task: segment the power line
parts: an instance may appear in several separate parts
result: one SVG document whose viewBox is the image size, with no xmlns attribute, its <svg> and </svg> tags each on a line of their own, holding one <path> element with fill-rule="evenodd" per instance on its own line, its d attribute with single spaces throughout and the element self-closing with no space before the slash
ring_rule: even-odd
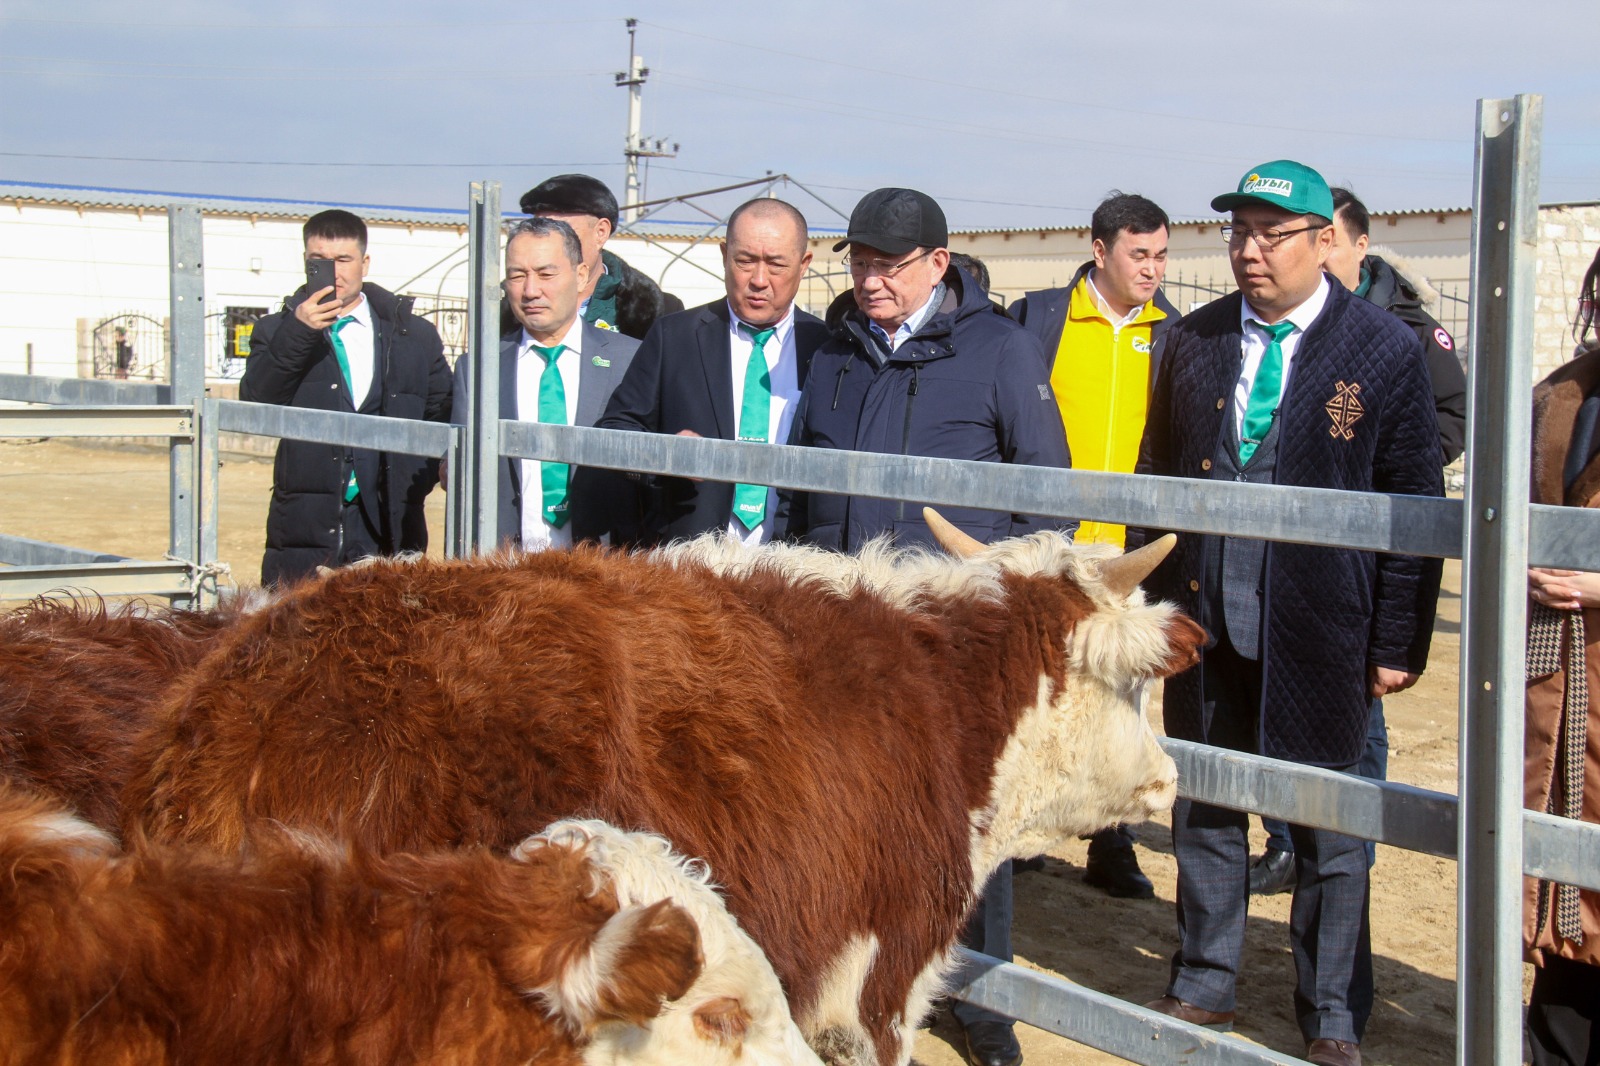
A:
<svg viewBox="0 0 1600 1066">
<path fill-rule="evenodd" d="M 200 29 L 249 30 L 302 30 L 313 29 L 348 30 L 349 24 L 341 22 L 313 22 L 293 23 L 277 21 L 245 23 L 154 22 L 149 20 L 117 21 L 102 19 L 65 19 L 0 15 L 0 22 L 11 22 L 56 25 L 131 27 L 162 31 Z M 464 24 L 460 18 L 446 20 L 415 22 L 394 22 L 380 19 L 363 21 L 360 27 L 362 35 L 375 31 L 438 28 L 462 28 Z M 615 17 L 596 17 L 592 18 L 555 20 L 549 19 L 526 20 L 494 23 L 497 29 L 512 27 L 540 28 L 561 25 L 582 25 L 621 21 Z"/>
<path fill-rule="evenodd" d="M 1000 88 L 993 85 L 955 82 L 944 76 L 919 75 L 825 57 L 805 54 L 683 29 L 648 20 L 640 20 L 644 24 L 668 32 L 752 50 L 894 78 L 971 91 L 1054 104 L 1072 108 L 1096 110 L 1137 116 L 1172 119 L 1188 123 L 1205 123 L 1259 131 L 1270 130 L 1326 136 L 1336 136 L 1463 145 L 1474 143 L 1469 138 L 1434 138 L 1412 135 L 1273 125 L 1256 122 L 1113 106 L 1084 100 L 1057 97 Z"/>
<path fill-rule="evenodd" d="M 116 156 L 102 155 L 14 152 L 0 151 L 0 157 L 138 163 L 237 166 L 399 168 L 476 168 L 537 167 L 617 167 L 623 164 L 616 162 L 545 162 L 529 161 L 493 162 L 382 162 L 360 161 L 294 160 L 246 160 Z"/>
<path fill-rule="evenodd" d="M 411 81 L 425 77 L 431 80 L 473 81 L 541 79 L 555 77 L 610 77 L 610 70 L 527 70 L 498 68 L 486 71 L 452 68 L 411 68 L 396 70 L 393 66 L 377 68 L 276 68 L 272 70 L 191 64 L 124 64 L 120 61 L 82 60 L 63 57 L 34 57 L 0 56 L 0 60 L 29 61 L 47 60 L 68 63 L 95 63 L 104 66 L 128 65 L 181 70 L 210 71 L 215 73 L 168 73 L 161 70 L 109 70 L 46 68 L 27 69 L 0 68 L 0 75 L 41 77 L 138 79 L 249 82 L 301 81 Z"/>
</svg>

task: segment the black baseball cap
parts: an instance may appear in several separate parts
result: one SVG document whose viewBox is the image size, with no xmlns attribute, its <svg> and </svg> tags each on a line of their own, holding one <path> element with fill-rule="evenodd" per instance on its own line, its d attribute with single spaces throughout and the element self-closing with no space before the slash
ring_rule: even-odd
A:
<svg viewBox="0 0 1600 1066">
<path fill-rule="evenodd" d="M 545 180 L 523 195 L 520 201 L 521 210 L 530 216 L 543 213 L 587 215 L 608 220 L 615 226 L 619 217 L 619 208 L 616 198 L 605 184 L 593 177 L 581 174 L 562 174 Z"/>
<path fill-rule="evenodd" d="M 882 188 L 867 194 L 857 205 L 851 215 L 846 237 L 833 246 L 835 253 L 856 242 L 892 255 L 904 254 L 918 248 L 940 248 L 948 245 L 948 229 L 944 213 L 938 204 L 924 193 L 904 188 Z"/>
</svg>

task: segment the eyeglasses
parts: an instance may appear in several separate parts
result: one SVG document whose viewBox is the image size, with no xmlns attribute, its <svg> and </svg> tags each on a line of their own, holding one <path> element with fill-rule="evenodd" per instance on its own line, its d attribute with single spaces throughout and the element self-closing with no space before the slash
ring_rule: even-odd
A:
<svg viewBox="0 0 1600 1066">
<path fill-rule="evenodd" d="M 860 258 L 852 254 L 847 254 L 842 262 L 853 276 L 864 277 L 874 274 L 886 281 L 891 280 L 912 264 L 931 255 L 937 249 L 929 248 L 911 257 L 893 264 L 878 260 Z"/>
<path fill-rule="evenodd" d="M 1264 252 L 1272 252 L 1291 236 L 1322 229 L 1322 225 L 1308 225 L 1298 229 L 1278 231 L 1261 231 L 1229 225 L 1221 225 L 1220 232 L 1225 244 L 1230 246 L 1241 245 L 1248 239 L 1253 239 L 1258 248 Z"/>
</svg>

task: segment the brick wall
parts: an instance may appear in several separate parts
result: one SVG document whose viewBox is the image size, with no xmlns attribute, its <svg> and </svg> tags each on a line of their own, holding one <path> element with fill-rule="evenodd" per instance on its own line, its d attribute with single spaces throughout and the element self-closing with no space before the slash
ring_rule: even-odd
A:
<svg viewBox="0 0 1600 1066">
<path fill-rule="evenodd" d="M 1541 379 L 1570 358 L 1575 347 L 1571 330 L 1583 277 L 1600 246 L 1600 204 L 1542 206 L 1539 212 L 1539 230 L 1534 307 L 1534 381 Z"/>
</svg>

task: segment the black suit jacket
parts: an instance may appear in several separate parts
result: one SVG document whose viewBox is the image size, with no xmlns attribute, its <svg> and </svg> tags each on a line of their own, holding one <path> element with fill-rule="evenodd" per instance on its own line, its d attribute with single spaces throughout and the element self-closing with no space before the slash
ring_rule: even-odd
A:
<svg viewBox="0 0 1600 1066">
<path fill-rule="evenodd" d="M 606 541 L 618 547 L 636 544 L 640 538 L 639 486 L 636 481 L 621 472 L 597 468 L 573 467 L 569 483 L 570 521 L 574 541 Z M 593 426 L 618 380 L 624 375 L 639 342 L 632 338 L 585 323 L 576 425 Z M 500 463 L 497 544 L 521 545 L 523 490 L 521 475 L 521 460 L 508 458 Z M 517 418 L 517 353 L 521 340 L 521 329 L 501 337 L 499 394 L 502 420 Z M 454 412 L 458 423 L 465 417 L 471 378 L 470 358 L 464 354 L 456 367 Z M 529 488 L 535 504 L 540 504 L 540 487 L 537 481 Z"/>
<path fill-rule="evenodd" d="M 725 298 L 709 304 L 658 318 L 645 337 L 597 426 L 604 428 L 671 434 L 687 429 L 707 438 L 735 440 L 737 415 L 734 409 L 730 342 L 731 317 Z M 645 540 L 659 542 L 682 539 L 725 528 L 731 515 L 733 486 L 727 483 L 695 482 L 680 478 L 652 477 L 647 479 Z M 821 319 L 796 309 L 793 329 L 797 383 L 804 386 L 813 353 L 828 337 Z M 781 539 L 783 530 L 773 529 L 773 539 Z"/>
</svg>

